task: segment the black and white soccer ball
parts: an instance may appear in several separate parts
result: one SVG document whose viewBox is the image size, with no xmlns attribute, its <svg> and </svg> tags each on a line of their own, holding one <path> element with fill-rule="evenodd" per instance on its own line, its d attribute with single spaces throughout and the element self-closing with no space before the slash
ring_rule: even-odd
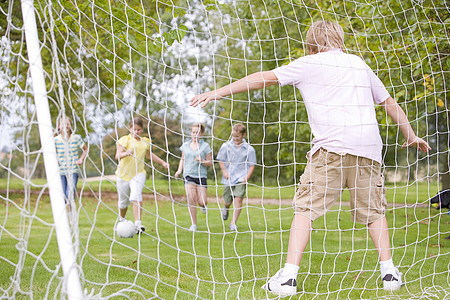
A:
<svg viewBox="0 0 450 300">
<path fill-rule="evenodd" d="M 121 221 L 117 224 L 116 229 L 117 235 L 121 238 L 133 238 L 136 233 L 136 228 L 135 224 L 131 221 L 127 220 L 122 220 L 124 221 Z"/>
</svg>

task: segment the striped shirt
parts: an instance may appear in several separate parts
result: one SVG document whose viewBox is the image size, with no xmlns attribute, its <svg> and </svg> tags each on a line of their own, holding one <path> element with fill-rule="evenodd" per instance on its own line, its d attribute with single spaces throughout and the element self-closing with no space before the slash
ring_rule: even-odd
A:
<svg viewBox="0 0 450 300">
<path fill-rule="evenodd" d="M 79 158 L 78 154 L 78 150 L 84 148 L 84 143 L 80 135 L 75 134 L 71 134 L 69 140 L 65 139 L 60 135 L 55 137 L 55 143 L 60 171 L 61 175 L 66 175 L 72 173 L 79 173 L 79 168 L 76 162 Z"/>
</svg>

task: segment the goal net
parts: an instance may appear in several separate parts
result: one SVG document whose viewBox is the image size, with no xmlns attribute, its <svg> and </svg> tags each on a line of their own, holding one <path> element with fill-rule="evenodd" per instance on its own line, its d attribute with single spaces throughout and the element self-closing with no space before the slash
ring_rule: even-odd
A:
<svg viewBox="0 0 450 300">
<path fill-rule="evenodd" d="M 378 256 L 365 226 L 351 222 L 349 191 L 344 191 L 339 201 L 327 214 L 314 222 L 310 241 L 300 265 L 296 298 L 436 298 L 441 299 L 450 297 L 450 216 L 444 204 L 431 206 L 430 199 L 449 186 L 449 129 L 450 9 L 446 1 L 415 0 L 407 1 L 242 1 L 188 0 L 152 1 L 91 1 L 35 0 L 34 4 L 40 53 L 54 134 L 58 134 L 59 122 L 65 116 L 72 121 L 72 134 L 82 137 L 77 152 L 81 158 L 83 142 L 88 154 L 78 166 L 79 181 L 75 195 L 69 192 L 67 211 L 70 229 L 63 238 L 74 246 L 75 265 L 85 298 L 172 299 L 272 298 L 260 287 L 285 264 L 292 215 L 292 199 L 313 140 L 302 95 L 293 87 L 270 86 L 262 90 L 234 95 L 208 104 L 204 109 L 189 107 L 189 100 L 197 94 L 223 86 L 255 72 L 271 70 L 306 55 L 306 32 L 313 21 L 328 20 L 339 23 L 345 31 L 345 52 L 361 57 L 372 69 L 406 113 L 415 132 L 430 144 L 432 150 L 425 155 L 414 148 L 402 149 L 404 137 L 382 107 L 375 107 L 383 144 L 383 171 L 386 179 L 387 215 L 394 264 L 403 272 L 404 288 L 392 293 L 383 290 Z M 43 157 L 48 155 L 39 139 L 37 112 L 32 85 L 26 36 L 20 0 L 0 2 L 0 298 L 66 298 L 68 283 L 58 250 L 57 229 L 50 203 L 64 198 L 50 199 Z M 144 184 L 142 222 L 146 231 L 131 238 L 120 238 L 114 229 L 119 221 L 116 154 L 118 139 L 131 133 L 127 124 L 138 117 L 144 120 L 142 137 L 147 137 L 151 159 L 145 160 L 146 180 Z M 246 141 L 254 147 L 257 161 L 245 193 L 236 231 L 230 231 L 233 208 L 227 221 L 222 218 L 224 188 L 217 156 L 222 144 L 231 140 L 232 126 L 237 123 L 246 125 Z M 214 164 L 207 167 L 207 210 L 204 215 L 198 207 L 196 232 L 189 231 L 191 220 L 184 181 L 175 175 L 182 155 L 180 146 L 191 138 L 191 126 L 200 122 L 207 128 L 202 140 L 211 147 Z M 134 221 L 131 205 L 125 218 Z M 166 170 L 155 157 L 169 163 Z M 71 174 L 68 178 L 69 191 L 73 185 Z"/>
</svg>

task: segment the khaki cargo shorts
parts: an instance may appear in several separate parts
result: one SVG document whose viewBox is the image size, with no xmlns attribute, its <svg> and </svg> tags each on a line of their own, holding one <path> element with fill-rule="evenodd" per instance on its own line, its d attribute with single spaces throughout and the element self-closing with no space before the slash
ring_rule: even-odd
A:
<svg viewBox="0 0 450 300">
<path fill-rule="evenodd" d="M 350 193 L 350 206 L 353 222 L 365 224 L 369 224 L 383 217 L 385 213 L 386 203 L 384 180 L 381 170 L 381 165 L 377 162 L 370 159 L 349 154 L 340 155 L 321 148 L 311 157 L 309 152 L 307 156 L 308 161 L 304 172 L 300 179 L 293 201 L 293 205 L 295 210 L 295 214 L 300 214 L 309 218 L 313 221 L 326 213 L 340 197 L 343 189 L 348 188 Z"/>
<path fill-rule="evenodd" d="M 226 186 L 224 187 L 223 196 L 224 202 L 227 204 L 231 204 L 233 201 L 235 197 L 237 197 L 243 199 L 245 196 L 246 188 L 246 184 L 238 184 L 234 186 Z"/>
</svg>

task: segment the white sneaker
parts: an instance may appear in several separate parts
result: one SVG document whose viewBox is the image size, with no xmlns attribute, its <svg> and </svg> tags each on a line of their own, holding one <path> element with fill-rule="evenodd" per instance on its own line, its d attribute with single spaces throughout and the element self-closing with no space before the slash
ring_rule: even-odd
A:
<svg viewBox="0 0 450 300">
<path fill-rule="evenodd" d="M 288 278 L 283 278 L 282 273 L 283 269 L 280 269 L 274 276 L 270 278 L 268 282 L 261 287 L 263 289 L 277 296 L 283 297 L 292 296 L 296 294 L 297 288 L 297 281 L 295 277 L 287 279 Z"/>
<path fill-rule="evenodd" d="M 201 211 L 204 215 L 205 214 L 207 213 L 207 206 L 206 205 L 202 207 L 201 206 Z"/>
<path fill-rule="evenodd" d="M 395 269 L 390 269 L 382 279 L 383 285 L 383 289 L 387 291 L 394 291 L 400 289 L 403 284 L 402 279 L 402 273 L 399 272 L 397 268 L 393 268 Z"/>
<path fill-rule="evenodd" d="M 197 225 L 194 224 L 190 226 L 189 231 L 195 232 L 196 230 L 197 232 Z"/>
<path fill-rule="evenodd" d="M 140 234 L 144 232 L 145 232 L 145 227 L 141 224 L 139 225 L 135 225 L 136 227 L 136 234 Z"/>
<path fill-rule="evenodd" d="M 229 226 L 229 230 L 232 231 L 237 231 L 237 226 L 234 224 L 230 224 Z"/>
<path fill-rule="evenodd" d="M 227 220 L 229 215 L 228 209 L 225 207 L 223 207 L 222 210 L 222 218 L 223 220 Z"/>
</svg>

